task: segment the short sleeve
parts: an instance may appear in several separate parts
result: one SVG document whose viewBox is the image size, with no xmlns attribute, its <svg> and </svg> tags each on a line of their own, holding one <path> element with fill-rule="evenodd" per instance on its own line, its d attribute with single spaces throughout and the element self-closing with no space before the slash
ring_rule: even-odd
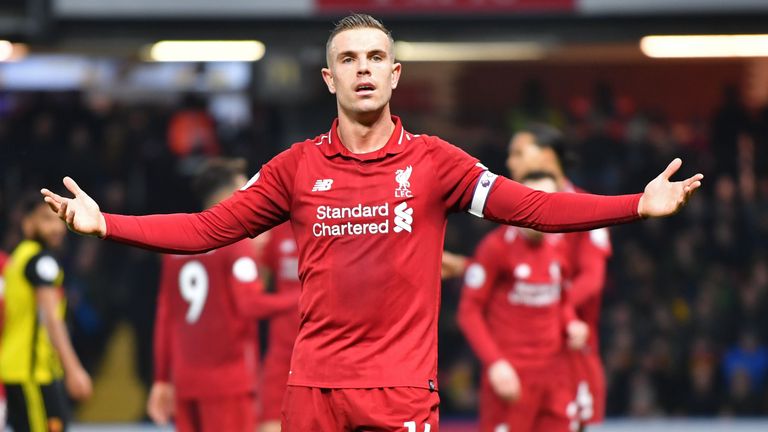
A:
<svg viewBox="0 0 768 432">
<path fill-rule="evenodd" d="M 221 205 L 228 209 L 243 226 L 252 238 L 289 219 L 292 200 L 293 183 L 302 149 L 298 144 L 280 154 L 264 165 L 260 171 L 250 179 L 243 188 L 221 203 Z"/>
<path fill-rule="evenodd" d="M 43 252 L 30 259 L 25 269 L 25 276 L 31 285 L 36 288 L 43 287 L 49 287 L 54 285 L 61 272 L 61 268 L 57 260 L 49 252 Z"/>
<path fill-rule="evenodd" d="M 588 250 L 595 250 L 607 257 L 612 255 L 612 250 L 609 229 L 604 227 L 589 231 L 584 237 L 589 241 L 585 241 L 583 247 Z"/>
<path fill-rule="evenodd" d="M 474 208 L 483 208 L 485 199 L 496 177 L 488 172 L 487 168 L 476 159 L 457 147 L 437 137 L 426 137 L 429 148 L 429 153 L 435 168 L 436 181 L 438 182 L 439 190 L 447 209 L 452 212 L 469 210 L 472 214 Z M 487 187 L 477 188 L 481 183 Z M 481 182 L 485 178 L 485 183 Z"/>
</svg>

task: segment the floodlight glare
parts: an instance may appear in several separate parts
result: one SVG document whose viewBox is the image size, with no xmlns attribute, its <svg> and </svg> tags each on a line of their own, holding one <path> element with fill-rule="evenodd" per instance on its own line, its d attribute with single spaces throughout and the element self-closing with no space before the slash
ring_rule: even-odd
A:
<svg viewBox="0 0 768 432">
<path fill-rule="evenodd" d="M 400 41 L 395 43 L 395 56 L 398 60 L 407 61 L 515 61 L 542 59 L 546 54 L 546 50 L 542 43 L 534 42 L 410 42 Z"/>
<path fill-rule="evenodd" d="M 254 40 L 241 40 L 239 41 L 160 41 L 149 47 L 147 56 L 149 60 L 161 62 L 252 62 L 260 60 L 265 54 L 265 46 L 262 42 Z"/>
<path fill-rule="evenodd" d="M 732 35 L 657 35 L 643 37 L 640 42 L 640 48 L 646 56 L 656 58 L 711 58 L 734 57 L 761 57 L 768 56 L 768 35 L 762 34 L 734 34 Z"/>
</svg>

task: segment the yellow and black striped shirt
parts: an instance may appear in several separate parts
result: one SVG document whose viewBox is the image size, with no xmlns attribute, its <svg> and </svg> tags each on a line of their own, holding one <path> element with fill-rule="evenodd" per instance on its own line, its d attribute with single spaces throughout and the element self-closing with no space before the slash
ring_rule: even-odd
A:
<svg viewBox="0 0 768 432">
<path fill-rule="evenodd" d="M 35 290 L 44 287 L 60 290 L 62 300 L 59 305 L 57 312 L 63 320 L 66 307 L 62 286 L 63 280 L 63 273 L 60 266 L 54 257 L 44 249 L 41 243 L 26 239 L 18 245 L 11 255 L 4 271 L 5 281 L 5 319 L 2 336 L 2 350 L 0 350 L 0 377 L 4 383 L 27 383 L 48 384 L 64 376 L 60 361 L 52 345 L 45 327 L 40 320 L 36 299 Z"/>
</svg>

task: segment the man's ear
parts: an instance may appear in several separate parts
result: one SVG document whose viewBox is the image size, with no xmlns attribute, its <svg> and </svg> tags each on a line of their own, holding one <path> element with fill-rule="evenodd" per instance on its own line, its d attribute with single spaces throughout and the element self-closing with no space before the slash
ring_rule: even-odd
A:
<svg viewBox="0 0 768 432">
<path fill-rule="evenodd" d="M 391 83 L 391 87 L 393 90 L 397 88 L 401 74 L 402 70 L 402 65 L 399 63 L 394 63 L 393 66 L 392 78 Z"/>
<path fill-rule="evenodd" d="M 321 71 L 323 79 L 327 85 L 328 89 L 331 94 L 335 94 L 336 92 L 335 85 L 332 72 L 329 68 L 322 68 Z"/>
</svg>

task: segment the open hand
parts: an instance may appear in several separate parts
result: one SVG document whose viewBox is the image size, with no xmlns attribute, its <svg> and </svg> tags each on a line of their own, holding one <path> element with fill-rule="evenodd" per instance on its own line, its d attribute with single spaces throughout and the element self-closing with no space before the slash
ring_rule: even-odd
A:
<svg viewBox="0 0 768 432">
<path fill-rule="evenodd" d="M 671 215 L 680 210 L 687 202 L 695 191 L 701 186 L 702 174 L 697 174 L 685 180 L 674 182 L 670 181 L 671 176 L 678 171 L 682 164 L 682 160 L 676 157 L 660 175 L 648 183 L 638 205 L 638 213 L 643 217 L 659 217 Z"/>
<path fill-rule="evenodd" d="M 106 235 L 106 222 L 104 217 L 100 211 L 98 204 L 80 188 L 74 180 L 68 176 L 63 179 L 64 186 L 74 195 L 74 198 L 65 198 L 45 188 L 41 190 L 45 201 L 49 206 L 67 225 L 70 230 L 76 233 L 84 235 L 92 235 L 103 237 Z"/>
</svg>

